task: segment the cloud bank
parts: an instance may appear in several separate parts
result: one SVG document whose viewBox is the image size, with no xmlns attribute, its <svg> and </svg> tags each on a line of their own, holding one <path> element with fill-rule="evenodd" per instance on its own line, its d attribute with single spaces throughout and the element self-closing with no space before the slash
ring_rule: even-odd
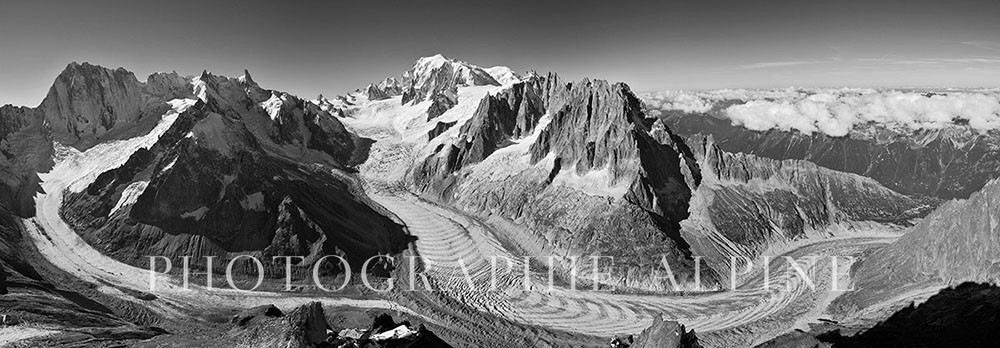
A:
<svg viewBox="0 0 1000 348">
<path fill-rule="evenodd" d="M 733 124 L 760 131 L 775 129 L 787 131 L 793 130 L 808 134 L 819 132 L 832 136 L 845 136 L 858 125 L 869 123 L 913 129 L 938 129 L 951 126 L 967 127 L 982 132 L 1000 128 L 1000 91 L 992 90 L 927 92 L 923 91 L 884 91 L 868 89 L 818 89 L 812 90 L 786 89 L 766 91 L 740 90 L 725 90 L 705 92 L 663 92 L 646 95 L 644 99 L 649 109 L 678 110 L 688 113 L 709 113 L 730 119 Z M 714 108 L 724 102 L 730 106 Z"/>
</svg>

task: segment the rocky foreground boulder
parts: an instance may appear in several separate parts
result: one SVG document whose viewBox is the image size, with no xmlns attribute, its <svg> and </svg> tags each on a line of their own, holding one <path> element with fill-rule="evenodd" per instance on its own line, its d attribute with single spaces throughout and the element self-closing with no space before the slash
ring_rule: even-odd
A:
<svg viewBox="0 0 1000 348">
<path fill-rule="evenodd" d="M 234 326 L 228 335 L 238 342 L 237 346 L 268 348 L 356 347 L 385 348 L 449 348 L 452 347 L 422 325 L 414 326 L 408 322 L 396 323 L 389 314 L 376 315 L 368 328 L 349 328 L 338 331 L 333 331 L 327 321 L 323 306 L 317 302 L 312 302 L 296 309 L 285 315 L 272 306 L 262 306 L 246 310 L 233 317 Z"/>
<path fill-rule="evenodd" d="M 687 331 L 684 326 L 675 321 L 664 321 L 661 316 L 657 315 L 654 319 L 651 325 L 636 337 L 631 336 L 614 338 L 610 344 L 610 348 L 701 348 L 694 330 Z"/>
</svg>

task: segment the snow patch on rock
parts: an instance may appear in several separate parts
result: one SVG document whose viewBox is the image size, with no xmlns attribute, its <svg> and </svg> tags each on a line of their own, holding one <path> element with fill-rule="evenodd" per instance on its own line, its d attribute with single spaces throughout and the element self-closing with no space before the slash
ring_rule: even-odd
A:
<svg viewBox="0 0 1000 348">
<path fill-rule="evenodd" d="M 181 214 L 180 218 L 192 218 L 199 221 L 204 218 L 205 214 L 210 210 L 208 207 L 202 206 L 197 209 Z"/>
<path fill-rule="evenodd" d="M 275 93 L 272 93 L 271 97 L 267 100 L 259 104 L 265 111 L 270 117 L 272 121 L 279 121 L 280 112 L 283 105 L 287 98 L 287 95 L 279 95 Z"/>
<path fill-rule="evenodd" d="M 128 185 L 123 191 L 120 198 L 112 210 L 107 215 L 111 216 L 117 211 L 127 206 L 134 204 L 138 198 L 146 188 L 149 182 L 147 181 L 137 181 Z"/>
<path fill-rule="evenodd" d="M 72 192 L 81 192 L 102 173 L 120 166 L 125 163 L 134 152 L 140 148 L 149 148 L 167 131 L 179 115 L 195 104 L 197 100 L 193 99 L 176 99 L 168 102 L 172 108 L 162 116 L 159 122 L 148 134 L 134 138 L 98 144 L 83 153 L 73 148 L 55 142 L 57 162 L 56 166 L 59 170 L 53 169 L 53 172 L 64 173 L 70 173 L 83 179 L 75 181 L 68 189 Z M 98 158 L 102 160 L 93 160 Z"/>
<path fill-rule="evenodd" d="M 240 201 L 240 205 L 246 210 L 257 211 L 264 211 L 264 195 L 260 192 L 256 192 L 246 196 Z"/>
</svg>

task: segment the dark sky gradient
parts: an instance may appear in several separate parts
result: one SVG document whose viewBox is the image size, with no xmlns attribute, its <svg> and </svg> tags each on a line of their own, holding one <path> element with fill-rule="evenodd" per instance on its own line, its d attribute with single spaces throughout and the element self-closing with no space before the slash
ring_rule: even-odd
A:
<svg viewBox="0 0 1000 348">
<path fill-rule="evenodd" d="M 228 76 L 240 75 L 246 67 L 263 87 L 288 91 L 304 97 L 339 94 L 406 70 L 417 57 L 440 53 L 486 67 L 503 64 L 518 70 L 554 71 L 574 80 L 586 76 L 627 82 L 636 90 L 740 88 L 803 86 L 963 87 L 1000 86 L 1000 2 L 994 1 L 824 1 L 680 1 L 676 2 L 580 1 L 317 1 L 45 1 L 0 2 L 0 104 L 38 105 L 56 75 L 70 61 L 85 61 L 109 67 L 125 67 L 143 78 L 151 72 L 175 70 L 188 76 L 206 69 Z"/>
</svg>

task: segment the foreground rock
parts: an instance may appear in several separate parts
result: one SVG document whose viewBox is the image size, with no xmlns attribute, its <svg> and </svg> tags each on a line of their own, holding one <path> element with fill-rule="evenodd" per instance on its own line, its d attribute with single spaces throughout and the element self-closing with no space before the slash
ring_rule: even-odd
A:
<svg viewBox="0 0 1000 348">
<path fill-rule="evenodd" d="M 661 316 L 657 315 L 654 319 L 652 325 L 641 333 L 630 346 L 620 343 L 617 347 L 642 348 L 700 348 L 701 346 L 693 330 L 687 331 L 684 326 L 675 321 L 664 321 Z"/>
<path fill-rule="evenodd" d="M 265 348 L 275 347 L 300 348 L 317 347 L 326 343 L 328 326 L 322 305 L 316 301 L 298 308 L 283 316 L 266 306 L 243 313 L 234 318 L 238 323 L 229 335 L 238 342 L 236 346 L 258 347 Z"/>
<path fill-rule="evenodd" d="M 272 306 L 262 306 L 242 312 L 233 318 L 235 325 L 228 335 L 237 342 L 235 346 L 244 346 L 266 348 L 356 347 L 403 348 L 447 348 L 452 347 L 421 325 L 414 326 L 407 322 L 397 323 L 387 313 L 376 316 L 369 328 L 349 328 L 338 331 L 332 331 L 321 303 L 314 302 L 298 308 L 286 315 L 282 315 Z"/>
<path fill-rule="evenodd" d="M 448 348 L 452 347 L 422 325 L 414 326 L 408 322 L 396 323 L 390 315 L 382 314 L 374 319 L 372 326 L 368 330 L 354 329 L 345 329 L 335 334 L 331 334 L 331 344 L 335 347 L 373 347 L 387 348 L 394 347 L 405 348 Z"/>
</svg>

